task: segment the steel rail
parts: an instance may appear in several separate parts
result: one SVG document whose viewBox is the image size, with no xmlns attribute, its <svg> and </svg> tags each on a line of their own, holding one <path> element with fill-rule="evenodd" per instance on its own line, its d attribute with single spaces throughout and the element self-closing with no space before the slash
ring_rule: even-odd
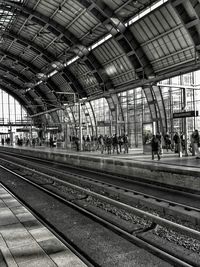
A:
<svg viewBox="0 0 200 267">
<path fill-rule="evenodd" d="M 199 198 L 200 201 L 200 195 L 198 194 L 188 192 L 170 188 L 171 187 L 167 187 L 167 183 L 165 188 L 159 185 L 149 184 L 147 184 L 155 188 L 156 187 L 160 188 L 163 190 L 169 190 L 175 193 L 177 192 L 180 194 L 184 194 L 184 196 Z M 117 176 L 117 174 L 114 176 L 113 174 L 105 172 L 104 174 L 104 172 L 100 174 L 102 174 L 107 176 L 108 177 L 114 178 L 119 180 L 126 181 L 134 183 L 142 184 L 143 185 L 145 184 L 146 186 L 146 182 L 141 181 L 137 180 L 133 180 L 125 178 L 122 176 Z M 56 162 L 56 165 L 73 168 L 73 169 L 82 171 L 82 170 L 86 171 L 90 173 L 99 174 L 99 172 L 95 172 L 97 171 L 91 169 L 87 169 L 81 168 L 77 166 L 73 166 L 66 163 L 64 164 L 60 162 Z M 33 159 L 36 161 L 47 163 L 51 163 L 53 162 L 48 160 L 42 159 L 38 159 L 40 158 L 33 157 L 26 155 L 17 154 L 18 155 L 22 158 L 29 159 Z M 16 153 L 9 152 L 7 151 L 3 151 L 4 154 L 12 155 L 16 156 L 16 154 Z M 163 201 L 165 201 L 167 202 L 168 200 L 163 199 Z M 93 179 L 94 181 L 101 182 L 99 181 Z M 138 194 L 141 194 L 141 192 L 138 192 Z M 190 208 L 190 206 L 186 206 L 189 208 Z M 135 160 L 133 161 L 137 161 L 139 160 Z M 127 190 L 126 188 L 123 190 Z M 152 196 L 155 198 L 158 198 L 156 197 Z M 148 194 L 144 194 L 147 195 L 148 197 Z M 144 180 L 143 177 L 142 180 Z M 172 204 L 174 203 L 172 202 L 171 202 Z M 177 203 L 175 202 L 174 202 L 175 204 Z M 88 179 L 87 176 L 86 178 Z M 167 162 L 166 164 L 168 164 Z M 137 178 L 136 176 L 135 178 Z M 113 184 L 112 186 L 114 186 Z M 151 196 L 150 194 L 149 196 Z M 136 192 L 137 194 L 137 191 Z"/>
<path fill-rule="evenodd" d="M 136 236 L 134 236 L 131 234 L 122 229 L 115 225 L 90 212 L 74 203 L 71 202 L 45 188 L 40 185 L 37 184 L 18 174 L 1 165 L 0 164 L 0 168 L 1 168 L 7 171 L 20 178 L 41 190 L 61 201 L 74 208 L 91 217 L 97 221 L 103 223 L 101 224 L 105 225 L 112 230 L 119 233 L 123 236 L 127 238 L 127 239 L 140 247 L 141 247 L 155 255 L 156 255 L 170 263 L 175 264 L 175 266 L 180 267 L 193 267 L 195 266 L 187 262 L 180 259 L 157 247 L 152 245 Z"/>
<path fill-rule="evenodd" d="M 133 193 L 133 195 L 138 195 L 143 197 L 147 199 L 159 200 L 159 202 L 164 202 L 170 205 L 171 206 L 176 206 L 181 207 L 186 210 L 188 211 L 192 211 L 199 212 L 200 214 L 200 209 L 187 205 L 176 202 L 162 198 L 152 195 L 145 193 L 140 192 L 132 189 L 130 189 L 113 184 L 102 181 L 96 180 L 92 178 L 88 178 L 87 176 L 75 174 L 68 172 L 64 171 L 64 172 L 59 171 L 53 168 L 52 169 L 53 171 L 59 173 L 57 174 L 65 175 L 69 175 L 76 179 L 88 180 L 87 183 L 90 182 L 94 183 L 96 185 L 97 183 L 101 185 L 105 185 L 109 188 L 119 189 L 122 190 L 127 193 L 128 192 Z M 34 170 L 29 167 L 27 167 L 18 163 L 13 163 L 12 161 L 12 164 L 16 164 L 16 165 L 20 166 L 29 170 Z M 3 159 L 1 157 L 1 160 L 9 162 L 9 160 Z M 55 179 L 58 179 L 59 182 L 65 182 L 56 178 L 55 176 Z M 44 173 L 43 173 L 43 175 L 48 175 Z M 33 171 L 37 172 L 36 170 Z M 39 174 L 41 173 L 40 171 Z"/>
<path fill-rule="evenodd" d="M 121 187 L 119 188 L 123 190 L 127 192 L 127 190 L 136 194 L 147 196 L 147 197 L 155 199 L 159 199 L 159 201 L 163 201 L 173 205 L 178 205 L 189 210 L 191 209 L 200 212 L 200 209 L 194 207 L 179 203 L 175 202 L 165 199 L 148 194 L 144 193 L 134 190 Z M 167 189 L 161 186 L 156 185 L 148 184 L 148 186 L 161 188 L 163 190 L 169 190 L 174 193 L 178 192 L 180 194 L 184 194 L 184 196 L 193 197 L 198 198 L 200 201 L 200 195 L 198 195 L 170 188 L 170 190 L 167 186 Z M 117 188 L 119 186 L 112 184 L 93 179 L 94 178 L 89 178 L 86 176 L 75 174 L 65 171 L 65 175 L 67 173 L 70 175 L 76 176 L 85 179 L 94 181 L 96 183 L 100 183 Z M 111 173 L 102 173 L 102 174 L 107 176 L 108 177 L 123 181 L 127 181 L 133 183 L 143 184 L 147 184 L 141 181 L 137 181 L 123 178 L 123 177 L 110 174 Z M 82 170 L 86 171 L 90 173 L 98 174 L 100 173 L 90 169 L 85 169 L 74 166 L 69 165 L 58 162 L 56 162 L 56 165 L 60 166 L 74 168 L 72 169 L 78 170 Z M 35 161 L 39 161 L 39 165 L 42 162 L 47 163 L 51 163 L 53 162 L 47 160 L 41 159 L 39 159 L 35 157 L 20 155 L 21 158 L 30 159 L 34 159 Z M 17 156 L 16 155 L 15 153 L 7 152 L 4 153 L 12 156 L 13 155 Z M 52 168 L 53 170 L 59 172 L 53 168 Z M 6 160 L 1 158 L 1 159 L 6 161 Z"/>
<path fill-rule="evenodd" d="M 191 237 L 200 241 L 200 232 L 196 230 L 187 227 L 168 220 L 152 214 L 150 213 L 123 203 L 107 197 L 95 192 L 93 192 L 89 190 L 65 181 L 61 181 L 60 179 L 53 176 L 53 177 L 49 175 L 36 170 L 31 169 L 27 167 L 21 166 L 19 166 L 28 170 L 43 176 L 49 179 L 56 181 L 74 189 L 80 191 L 89 196 L 91 196 L 100 199 L 106 203 L 111 204 L 127 211 L 128 212 L 136 214 L 138 216 L 143 218 L 147 220 L 150 220 L 155 223 L 161 226 L 169 228 L 181 234 L 185 234 Z M 0 167 L 5 168 L 4 166 L 0 165 Z M 19 164 L 13 163 L 17 166 Z"/>
</svg>

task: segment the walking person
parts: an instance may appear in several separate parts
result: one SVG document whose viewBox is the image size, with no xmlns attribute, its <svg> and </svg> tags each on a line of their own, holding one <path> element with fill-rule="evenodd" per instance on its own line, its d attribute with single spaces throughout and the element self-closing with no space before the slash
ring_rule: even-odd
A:
<svg viewBox="0 0 200 267">
<path fill-rule="evenodd" d="M 200 159 L 200 154 L 199 150 L 200 142 L 200 138 L 198 130 L 197 129 L 193 132 L 192 136 L 194 148 L 195 154 L 197 156 L 196 159 Z"/>
<path fill-rule="evenodd" d="M 160 132 L 158 131 L 156 135 L 156 138 L 159 140 L 160 144 L 159 150 L 160 148 L 159 152 L 160 156 L 163 152 L 162 149 L 162 142 L 163 144 L 162 139 L 163 138 Z"/>
<path fill-rule="evenodd" d="M 154 156 L 157 155 L 158 159 L 159 161 L 160 159 L 160 152 L 159 154 L 160 150 L 160 141 L 159 137 L 158 137 L 155 135 L 154 134 L 151 141 L 152 155 L 152 160 L 154 160 Z"/>
<path fill-rule="evenodd" d="M 165 147 L 168 153 L 168 149 L 171 149 L 172 151 L 171 145 L 171 141 L 170 136 L 168 132 L 167 131 L 164 137 L 165 145 Z"/>
</svg>

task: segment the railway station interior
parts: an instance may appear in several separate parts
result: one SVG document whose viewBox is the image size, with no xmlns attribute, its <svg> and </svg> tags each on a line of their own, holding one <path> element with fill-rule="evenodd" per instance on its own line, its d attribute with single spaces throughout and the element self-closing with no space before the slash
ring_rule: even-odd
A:
<svg viewBox="0 0 200 267">
<path fill-rule="evenodd" d="M 59 267 L 100 266 L 110 267 L 169 266 L 200 266 L 200 151 L 200 3 L 196 0 L 21 0 L 0 0 L 0 267 L 55 266 Z M 31 185 L 24 186 L 17 176 L 38 176 L 40 171 L 45 178 L 38 184 L 57 194 L 59 190 L 72 205 L 79 203 L 81 209 L 87 205 L 93 214 L 90 219 L 81 219 L 73 212 L 65 213 L 66 208 L 31 189 Z M 55 172 L 63 170 L 66 166 L 64 182 L 69 183 L 59 187 L 58 174 L 54 174 L 56 181 L 49 177 Z M 96 225 L 90 230 L 92 224 L 89 220 L 97 215 L 102 217 L 105 232 Z M 122 217 L 121 211 L 107 215 L 103 214 L 113 205 L 125 210 Z M 141 227 L 131 212 L 151 221 Z M 93 204 L 98 197 L 107 204 Z M 115 224 L 115 229 L 107 234 L 111 223 Z M 134 193 L 134 200 L 130 198 L 127 189 Z M 97 211 L 91 205 L 106 207 Z M 41 217 L 37 202 L 40 198 Z M 76 181 L 86 176 L 88 181 Z M 74 175 L 75 184 L 68 178 Z M 120 224 L 120 238 L 116 235 Z M 54 206 L 62 210 L 55 213 Z M 82 225 L 78 229 L 78 221 L 83 221 Z M 19 168 L 16 178 L 13 172 Z M 119 216 L 119 223 L 113 216 Z M 150 242 L 146 249 L 144 242 Z M 61 189 L 51 189 L 54 185 Z M 91 237 L 94 232 L 100 235 Z M 64 186 L 72 188 L 63 190 Z M 70 168 L 75 170 L 72 175 Z M 34 168 L 37 174 L 32 174 Z M 169 234 L 166 229 L 172 229 Z"/>
</svg>

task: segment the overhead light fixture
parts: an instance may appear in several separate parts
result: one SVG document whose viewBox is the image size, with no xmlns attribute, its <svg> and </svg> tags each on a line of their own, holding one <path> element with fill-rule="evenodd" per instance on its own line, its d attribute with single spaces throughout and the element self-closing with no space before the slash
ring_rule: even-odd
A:
<svg viewBox="0 0 200 267">
<path fill-rule="evenodd" d="M 55 61 L 51 63 L 51 66 L 55 69 L 59 70 L 63 68 L 64 66 L 61 62 L 57 61 Z"/>
<path fill-rule="evenodd" d="M 52 77 L 53 76 L 59 72 L 55 69 L 55 70 L 48 74 L 47 77 L 48 78 Z"/>
<path fill-rule="evenodd" d="M 82 97 L 84 98 L 80 98 L 79 101 L 82 102 L 86 101 L 87 99 L 87 97 Z"/>
<path fill-rule="evenodd" d="M 31 88 L 35 86 L 35 84 L 30 82 L 28 82 L 24 84 L 24 88 L 25 87 Z"/>
<path fill-rule="evenodd" d="M 46 74 L 42 73 L 37 73 L 36 76 L 37 78 L 42 80 L 46 79 L 47 75 L 46 77 Z"/>
</svg>

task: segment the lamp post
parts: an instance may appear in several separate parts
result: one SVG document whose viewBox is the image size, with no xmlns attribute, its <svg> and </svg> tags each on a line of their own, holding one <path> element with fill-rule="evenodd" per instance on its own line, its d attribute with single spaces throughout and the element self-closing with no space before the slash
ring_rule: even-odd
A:
<svg viewBox="0 0 200 267">
<path fill-rule="evenodd" d="M 79 117 L 78 115 L 79 123 L 79 135 L 80 147 L 80 151 L 82 151 L 83 146 L 83 142 L 82 138 L 83 140 L 82 136 L 83 138 L 82 131 L 82 116 L 81 107 L 82 103 L 84 103 L 87 98 L 80 98 L 82 99 L 78 99 L 78 111 Z"/>
<path fill-rule="evenodd" d="M 81 103 L 82 102 L 78 101 L 78 113 L 79 127 L 79 140 L 80 148 L 79 148 L 81 152 L 82 150 L 82 116 L 81 107 Z"/>
<path fill-rule="evenodd" d="M 82 103 L 83 103 L 88 99 L 86 98 L 82 98 L 80 99 L 78 94 L 70 92 L 56 92 L 57 94 L 72 95 L 73 95 L 74 99 L 73 99 L 74 104 L 78 105 L 78 123 L 79 135 L 78 133 L 79 141 L 79 146 L 80 144 L 79 148 L 81 152 L 82 150 L 82 146 L 83 142 L 82 137 L 82 114 L 81 107 Z"/>
<path fill-rule="evenodd" d="M 80 151 L 82 148 L 82 139 L 81 122 L 81 115 L 79 103 L 79 97 L 76 93 L 70 92 L 56 92 L 56 94 L 63 95 L 73 95 L 73 103 L 74 105 L 78 104 L 78 109 L 79 125 L 79 131 L 80 147 Z M 68 137 L 68 133 L 67 133 L 68 131 L 67 124 L 65 124 L 65 145 L 67 148 L 69 140 Z M 65 104 L 62 105 L 65 107 L 64 110 L 66 113 L 66 109 L 65 109 L 67 105 Z M 75 123 L 75 128 L 76 126 L 76 121 Z"/>
<path fill-rule="evenodd" d="M 65 95 L 73 95 L 73 103 L 78 106 L 78 112 L 77 110 L 78 115 L 79 135 L 78 133 L 80 148 L 81 151 L 82 149 L 82 119 L 81 104 L 84 103 L 87 98 L 85 98 L 79 99 L 79 95 L 75 93 L 71 92 L 56 92 L 56 94 Z M 29 117 L 32 118 L 49 113 L 57 111 L 61 109 L 63 109 L 65 112 L 66 105 L 64 104 L 61 106 L 57 107 L 50 110 L 45 111 L 35 114 Z M 71 106 L 68 104 L 67 104 L 67 105 Z"/>
</svg>

